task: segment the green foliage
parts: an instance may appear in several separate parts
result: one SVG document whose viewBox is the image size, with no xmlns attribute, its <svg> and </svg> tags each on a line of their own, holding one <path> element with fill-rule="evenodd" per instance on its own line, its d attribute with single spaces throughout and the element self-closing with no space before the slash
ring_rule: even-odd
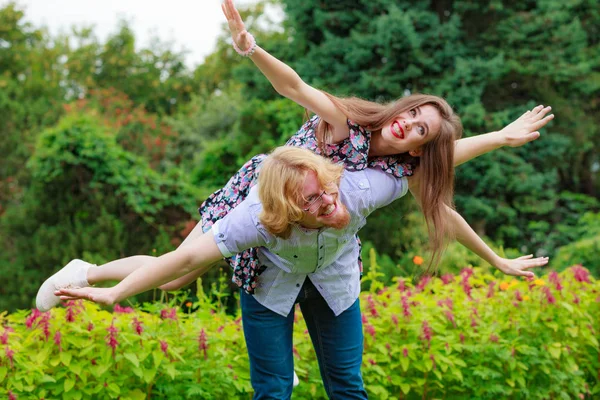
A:
<svg viewBox="0 0 600 400">
<path fill-rule="evenodd" d="M 99 263 L 118 258 L 131 253 L 149 254 L 151 249 L 156 249 L 161 254 L 172 249 L 169 237 L 177 237 L 177 229 L 189 219 L 195 208 L 196 193 L 185 181 L 169 179 L 152 170 L 145 161 L 120 147 L 113 136 L 108 135 L 98 118 L 90 115 L 72 114 L 61 120 L 59 124 L 40 135 L 35 152 L 27 165 L 31 175 L 31 182 L 20 203 L 8 208 L 2 219 L 1 232 L 4 251 L 3 257 L 7 262 L 2 265 L 2 275 L 14 285 L 3 285 L 0 308 L 24 307 L 30 303 L 39 285 L 53 270 L 74 258 L 86 255 L 87 261 Z"/>
<path fill-rule="evenodd" d="M 557 398 L 596 398 L 600 392 L 600 348 L 597 333 L 600 329 L 600 282 L 590 277 L 584 267 L 570 268 L 560 274 L 554 273 L 531 282 L 497 278 L 480 270 L 464 269 L 460 275 L 421 281 L 415 286 L 400 278 L 391 286 L 385 286 L 378 278 L 378 264 L 371 258 L 371 269 L 365 278 L 371 289 L 361 295 L 365 334 L 363 376 L 368 393 L 374 398 L 471 398 L 492 399 L 497 397 L 538 399 Z M 89 303 L 73 302 L 43 314 L 35 310 L 0 315 L 0 337 L 5 350 L 0 356 L 0 396 L 6 396 L 9 392 L 22 398 L 164 398 L 243 399 L 251 397 L 248 362 L 239 311 L 233 315 L 225 313 L 223 285 L 212 285 L 210 292 L 219 300 L 211 301 L 208 293 L 200 288 L 193 303 L 177 295 L 168 304 L 148 303 L 140 308 L 116 307 L 112 314 Z M 295 368 L 301 383 L 294 390 L 294 398 L 325 398 L 315 354 L 302 317 L 298 315 L 294 328 Z"/>
</svg>

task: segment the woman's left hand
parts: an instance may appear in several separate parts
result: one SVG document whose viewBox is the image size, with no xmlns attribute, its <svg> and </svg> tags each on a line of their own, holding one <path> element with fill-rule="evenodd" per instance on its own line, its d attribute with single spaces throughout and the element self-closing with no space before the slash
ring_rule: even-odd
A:
<svg viewBox="0 0 600 400">
<path fill-rule="evenodd" d="M 233 0 L 225 0 L 222 6 L 222 10 L 227 20 L 232 37 L 232 39 L 241 51 L 249 49 L 252 44 L 252 42 L 247 32 L 243 21 L 238 11 L 233 3 Z"/>
<path fill-rule="evenodd" d="M 534 258 L 532 254 L 513 259 L 500 258 L 495 267 L 497 268 L 507 275 L 520 276 L 533 277 L 535 276 L 533 272 L 527 270 L 529 269 L 546 265 L 549 261 L 549 257 L 540 257 Z"/>
<path fill-rule="evenodd" d="M 72 289 L 60 289 L 55 292 L 55 295 L 60 297 L 61 300 L 73 300 L 82 299 L 89 300 L 102 305 L 112 305 L 116 303 L 117 299 L 113 292 L 113 288 L 106 288 L 84 287 L 86 288 Z"/>
<path fill-rule="evenodd" d="M 511 147 L 518 147 L 539 138 L 540 134 L 538 130 L 545 126 L 550 121 L 554 118 L 554 114 L 545 115 L 552 110 L 550 106 L 545 107 L 540 105 L 526 112 L 519 118 L 508 125 L 498 132 L 504 145 Z"/>
</svg>

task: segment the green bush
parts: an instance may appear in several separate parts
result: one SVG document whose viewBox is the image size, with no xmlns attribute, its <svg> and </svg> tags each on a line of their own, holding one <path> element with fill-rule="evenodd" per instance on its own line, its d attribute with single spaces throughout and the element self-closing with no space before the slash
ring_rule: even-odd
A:
<svg viewBox="0 0 600 400">
<path fill-rule="evenodd" d="M 477 269 L 465 269 L 458 275 L 422 281 L 415 286 L 401 278 L 393 286 L 385 287 L 378 279 L 377 265 L 371 260 L 371 270 L 365 277 L 371 290 L 361 294 L 365 337 L 363 375 L 367 390 L 373 398 L 490 398 L 596 398 L 600 393 L 600 358 L 598 336 L 600 329 L 600 284 L 583 267 L 575 267 L 532 281 L 518 281 L 509 277 L 498 279 Z M 167 305 L 159 303 L 147 304 L 140 308 L 115 307 L 112 314 L 89 303 L 74 302 L 46 313 L 35 310 L 0 315 L 0 338 L 3 350 L 0 354 L 0 396 L 15 395 L 19 398 L 123 398 L 134 399 L 157 398 L 248 399 L 251 395 L 248 363 L 239 314 L 228 315 L 222 302 L 223 287 L 213 285 L 211 292 L 214 302 L 201 288 L 194 303 L 177 296 Z M 297 312 L 295 328 L 295 368 L 302 382 L 294 391 L 295 398 L 325 398 L 314 352 L 301 315 Z"/>
</svg>

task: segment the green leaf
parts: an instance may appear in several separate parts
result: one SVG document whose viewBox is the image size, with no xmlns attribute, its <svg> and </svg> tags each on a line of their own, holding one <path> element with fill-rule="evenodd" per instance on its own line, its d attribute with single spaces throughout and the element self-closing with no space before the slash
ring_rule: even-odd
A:
<svg viewBox="0 0 600 400">
<path fill-rule="evenodd" d="M 148 369 L 144 370 L 143 375 L 144 373 L 144 381 L 149 384 L 149 383 L 153 381 L 156 374 L 157 370 L 156 368 L 150 368 L 152 369 Z"/>
<path fill-rule="evenodd" d="M 74 386 L 75 385 L 75 381 L 73 379 L 67 378 L 64 382 L 64 390 L 65 392 L 69 392 Z"/>
<path fill-rule="evenodd" d="M 2 382 L 6 376 L 7 374 L 7 368 L 2 366 L 0 366 L 0 382 Z"/>
<path fill-rule="evenodd" d="M 69 366 L 72 359 L 72 354 L 69 352 L 61 351 L 59 356 L 61 361 L 65 366 Z"/>
<path fill-rule="evenodd" d="M 115 383 L 113 382 L 109 384 L 108 385 L 108 389 L 109 389 L 113 392 L 118 395 L 121 391 L 119 386 Z"/>
<path fill-rule="evenodd" d="M 401 385 L 400 383 L 400 387 L 403 393 L 406 395 L 410 392 L 411 388 L 411 385 L 406 383 L 402 383 Z"/>
<path fill-rule="evenodd" d="M 139 367 L 139 362 L 138 358 L 135 354 L 131 353 L 126 353 L 125 352 L 124 357 L 132 363 L 135 367 Z"/>
<path fill-rule="evenodd" d="M 403 371 L 408 371 L 409 365 L 409 358 L 407 357 L 404 357 L 400 358 L 400 361 Z"/>
</svg>

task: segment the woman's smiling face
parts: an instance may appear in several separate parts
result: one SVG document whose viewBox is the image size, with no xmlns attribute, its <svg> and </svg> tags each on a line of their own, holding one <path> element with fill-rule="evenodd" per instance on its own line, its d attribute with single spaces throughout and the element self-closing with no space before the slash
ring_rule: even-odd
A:
<svg viewBox="0 0 600 400">
<path fill-rule="evenodd" d="M 419 150 L 423 145 L 432 140 L 438 135 L 441 127 L 441 116 L 437 108 L 429 104 L 425 104 L 406 111 L 400 114 L 387 125 L 382 128 L 381 133 L 385 145 L 394 150 L 394 153 L 404 153 Z"/>
</svg>

